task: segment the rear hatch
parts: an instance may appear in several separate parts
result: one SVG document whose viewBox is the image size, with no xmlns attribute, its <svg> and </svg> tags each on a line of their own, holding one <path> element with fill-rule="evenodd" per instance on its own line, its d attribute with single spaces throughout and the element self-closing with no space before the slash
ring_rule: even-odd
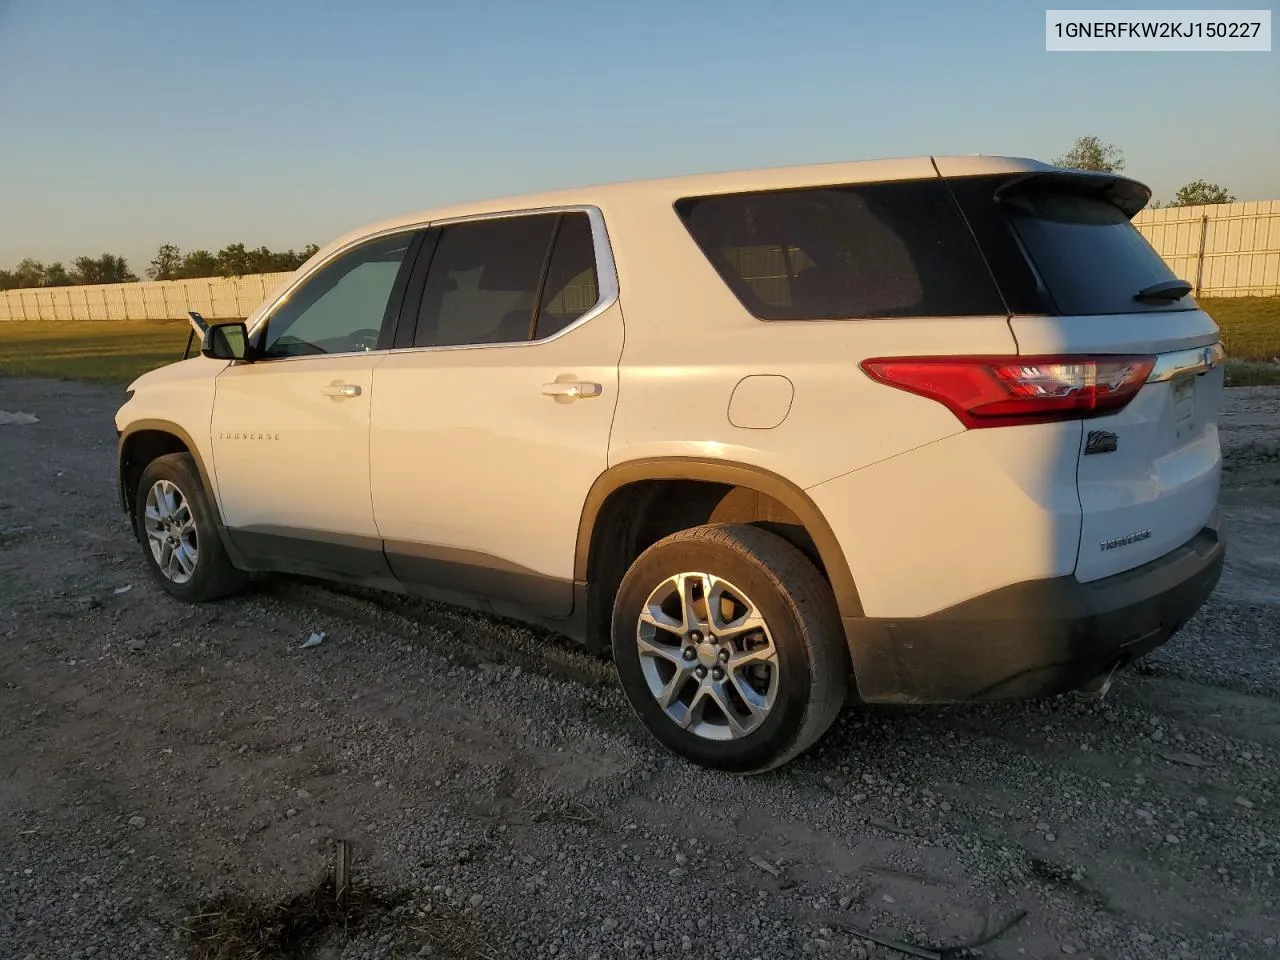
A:
<svg viewBox="0 0 1280 960">
<path fill-rule="evenodd" d="M 1144 186 L 1114 175 L 1043 172 L 955 177 L 947 181 L 977 236 L 1011 312 L 1010 325 L 1021 355 L 1076 357 L 1129 355 L 1152 371 L 1134 397 L 1120 411 L 1084 420 L 1077 470 L 1082 526 L 1075 576 L 1085 582 L 1119 573 L 1160 557 L 1191 539 L 1210 521 L 1217 504 L 1221 461 L 1217 426 L 1223 381 L 1218 327 L 1129 221 L 1150 197 Z"/>
</svg>

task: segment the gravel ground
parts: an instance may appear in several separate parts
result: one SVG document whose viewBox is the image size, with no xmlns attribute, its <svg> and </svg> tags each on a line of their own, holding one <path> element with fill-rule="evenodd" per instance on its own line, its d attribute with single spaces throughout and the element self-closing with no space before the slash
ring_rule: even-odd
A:
<svg viewBox="0 0 1280 960">
<path fill-rule="evenodd" d="M 740 780 L 695 769 L 662 752 L 638 729 L 606 665 L 538 632 L 402 598 L 275 577 L 239 599 L 194 609 L 171 600 L 150 582 L 114 498 L 112 415 L 121 392 L 60 382 L 0 379 L 0 409 L 36 413 L 39 424 L 0 426 L 0 958 L 73 958 L 232 956 L 231 922 L 292 918 L 294 940 L 314 910 L 296 909 L 331 869 L 335 840 L 351 841 L 358 892 L 381 891 L 388 902 L 321 931 L 300 955 L 320 958 L 903 957 L 861 934 L 940 949 L 999 934 L 967 956 L 1226 959 L 1280 956 L 1280 803 L 1280 458 L 1280 390 L 1230 390 L 1223 430 L 1229 461 L 1222 497 L 1232 542 L 1226 577 L 1203 613 L 1145 666 L 1120 677 L 1107 698 L 923 709 L 849 707 L 819 748 L 775 774 Z M 313 629 L 327 633 L 322 646 L 299 649 Z"/>
</svg>

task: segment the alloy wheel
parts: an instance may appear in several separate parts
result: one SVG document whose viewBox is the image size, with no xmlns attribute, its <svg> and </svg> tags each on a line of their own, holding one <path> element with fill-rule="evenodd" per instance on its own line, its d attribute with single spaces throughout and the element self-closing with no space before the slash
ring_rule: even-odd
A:
<svg viewBox="0 0 1280 960">
<path fill-rule="evenodd" d="M 151 553 L 161 573 L 174 584 L 188 583 L 194 575 L 198 559 L 198 535 L 194 517 L 188 501 L 179 488 L 169 480 L 160 479 L 149 488 L 145 504 L 144 527 Z"/>
<path fill-rule="evenodd" d="M 666 579 L 651 592 L 639 615 L 636 633 L 641 669 L 650 692 L 671 721 L 697 736 L 713 740 L 732 740 L 750 735 L 766 720 L 776 700 L 780 677 L 777 650 L 765 619 L 745 592 L 728 581 L 704 572 L 683 572 Z"/>
</svg>

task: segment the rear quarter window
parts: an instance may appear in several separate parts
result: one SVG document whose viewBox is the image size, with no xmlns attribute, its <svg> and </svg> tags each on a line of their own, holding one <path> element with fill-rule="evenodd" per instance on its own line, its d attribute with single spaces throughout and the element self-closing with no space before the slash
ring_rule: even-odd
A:
<svg viewBox="0 0 1280 960">
<path fill-rule="evenodd" d="M 675 209 L 699 248 L 746 309 L 758 318 L 768 320 L 826 320 L 905 316 L 1001 315 L 1007 312 L 998 290 L 959 209 L 942 180 L 866 184 L 683 198 Z"/>
<path fill-rule="evenodd" d="M 1010 183 L 1005 175 L 956 178 L 947 182 L 979 241 L 1006 302 L 1014 314 L 1097 315 L 1197 309 L 1190 295 L 1172 302 L 1142 302 L 1134 295 L 1155 284 L 1178 279 L 1132 224 L 1127 214 L 1104 196 L 1089 192 L 1097 182 L 1084 179 L 1072 189 L 1070 177 L 1055 176 L 1055 186 Z"/>
<path fill-rule="evenodd" d="M 1033 191 L 1011 197 L 1002 204 L 1061 315 L 1113 314 L 1138 312 L 1196 309 L 1195 303 L 1189 295 L 1171 303 L 1145 303 L 1135 299 L 1135 294 L 1153 284 L 1178 279 L 1121 210 L 1104 199 L 1054 191 Z"/>
</svg>

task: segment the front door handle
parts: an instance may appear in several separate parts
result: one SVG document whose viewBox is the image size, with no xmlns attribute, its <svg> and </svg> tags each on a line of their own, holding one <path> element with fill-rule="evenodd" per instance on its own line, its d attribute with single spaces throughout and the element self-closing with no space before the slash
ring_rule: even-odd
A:
<svg viewBox="0 0 1280 960">
<path fill-rule="evenodd" d="M 321 394 L 337 399 L 353 397 L 358 397 L 361 393 L 361 386 L 353 384 L 347 384 L 336 380 L 321 389 Z"/>
<path fill-rule="evenodd" d="M 542 394 L 554 397 L 559 402 L 569 402 L 575 400 L 596 397 L 602 393 L 602 385 L 598 383 L 573 380 L 556 380 L 558 381 L 543 384 L 541 390 Z"/>
</svg>

